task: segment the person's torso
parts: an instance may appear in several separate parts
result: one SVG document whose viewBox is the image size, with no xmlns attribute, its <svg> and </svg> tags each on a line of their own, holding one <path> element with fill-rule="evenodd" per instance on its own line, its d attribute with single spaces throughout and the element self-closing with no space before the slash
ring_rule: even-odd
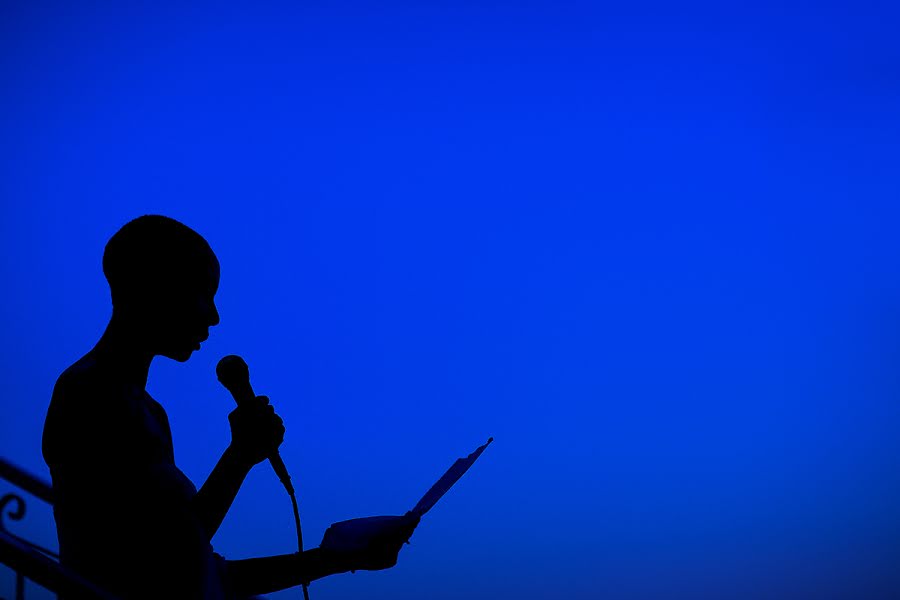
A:
<svg viewBox="0 0 900 600">
<path fill-rule="evenodd" d="M 81 360 L 63 373 L 55 386 L 44 429 L 43 452 L 51 473 L 61 561 L 94 582 L 126 598 L 153 597 L 161 593 L 170 598 L 216 598 L 215 582 L 209 581 L 212 548 L 203 537 L 190 505 L 197 489 L 175 465 L 171 433 L 164 408 L 140 388 L 120 383 L 112 372 L 91 361 Z"/>
</svg>

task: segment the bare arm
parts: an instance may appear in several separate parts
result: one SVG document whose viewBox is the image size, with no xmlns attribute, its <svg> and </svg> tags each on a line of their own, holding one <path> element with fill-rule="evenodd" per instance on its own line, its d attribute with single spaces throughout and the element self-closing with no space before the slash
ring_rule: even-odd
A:
<svg viewBox="0 0 900 600">
<path fill-rule="evenodd" d="M 286 589 L 330 575 L 350 571 L 350 564 L 333 553 L 319 548 L 315 548 L 303 552 L 259 558 L 226 561 L 226 575 L 234 592 L 239 596 L 247 596 L 270 593 Z"/>
<path fill-rule="evenodd" d="M 207 541 L 212 539 L 224 519 L 253 463 L 245 459 L 230 445 L 225 451 L 205 482 L 195 496 L 193 500 L 193 508 L 202 527 Z"/>
<path fill-rule="evenodd" d="M 366 531 L 365 524 L 372 519 L 352 520 L 332 525 L 326 533 L 321 546 L 301 553 L 233 561 L 225 561 L 226 575 L 233 590 L 239 595 L 252 595 L 270 593 L 313 581 L 329 575 L 358 570 L 379 570 L 391 568 L 396 564 L 401 547 L 408 540 L 419 521 L 419 517 L 415 515 L 405 515 L 401 517 L 389 517 L 377 518 L 380 524 L 377 532 Z"/>
<path fill-rule="evenodd" d="M 232 441 L 201 488 L 194 497 L 194 509 L 208 540 L 212 539 L 223 520 L 250 469 L 275 451 L 282 442 L 285 430 L 281 419 L 276 415 L 266 396 L 258 396 L 252 401 L 248 400 L 228 415 L 232 433 Z"/>
</svg>

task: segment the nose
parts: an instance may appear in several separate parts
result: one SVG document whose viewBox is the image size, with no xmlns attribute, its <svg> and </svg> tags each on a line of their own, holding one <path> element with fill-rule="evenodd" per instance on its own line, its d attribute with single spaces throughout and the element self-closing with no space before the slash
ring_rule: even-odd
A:
<svg viewBox="0 0 900 600">
<path fill-rule="evenodd" d="M 219 324 L 220 320 L 220 316 L 215 305 L 215 303 L 211 303 L 210 308 L 211 306 L 211 314 L 210 312 L 211 319 L 210 326 L 214 326 Z"/>
</svg>

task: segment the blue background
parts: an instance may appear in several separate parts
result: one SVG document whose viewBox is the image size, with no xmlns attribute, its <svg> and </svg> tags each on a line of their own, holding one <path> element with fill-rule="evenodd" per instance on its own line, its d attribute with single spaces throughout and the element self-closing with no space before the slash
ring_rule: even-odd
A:
<svg viewBox="0 0 900 600">
<path fill-rule="evenodd" d="M 252 6 L 4 2 L 0 24 L 0 222 L 3 397 L 0 455 L 48 478 L 40 453 L 41 427 L 55 377 L 95 343 L 111 312 L 100 259 L 106 240 L 127 220 L 148 212 L 171 215 L 204 234 L 221 260 L 220 325 L 187 364 L 154 360 L 147 389 L 169 411 L 178 466 L 199 486 L 227 444 L 231 399 L 215 379 L 214 364 L 227 353 L 246 357 L 257 392 L 269 395 L 288 427 L 281 453 L 298 486 L 307 545 L 317 544 L 329 523 L 350 517 L 404 513 L 453 460 L 494 436 L 497 441 L 420 526 L 395 569 L 329 578 L 311 586 L 313 598 L 561 598 L 576 599 L 883 598 L 900 596 L 900 339 L 900 168 L 900 40 L 891 3 L 694 3 L 424 2 L 416 4 L 256 3 Z M 294 542 L 290 504 L 267 466 L 252 472 L 213 544 L 231 559 L 290 552 Z M 14 530 L 55 545 L 50 510 L 31 501 L 29 517 Z M 12 596 L 12 574 L 0 568 L 0 595 Z M 298 598 L 298 588 L 272 597 Z"/>
</svg>

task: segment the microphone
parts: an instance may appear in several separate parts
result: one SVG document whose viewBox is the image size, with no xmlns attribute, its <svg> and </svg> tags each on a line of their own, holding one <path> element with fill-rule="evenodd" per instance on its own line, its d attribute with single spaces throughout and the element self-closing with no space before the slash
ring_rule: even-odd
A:
<svg viewBox="0 0 900 600">
<path fill-rule="evenodd" d="M 245 401 L 254 399 L 256 395 L 251 386 L 249 378 L 249 369 L 246 363 L 239 355 L 229 355 L 222 358 L 218 363 L 216 369 L 216 374 L 219 381 L 231 394 L 238 405 Z M 277 448 L 269 458 L 270 463 L 278 477 L 290 495 L 294 496 L 294 490 L 287 470 L 279 454 Z"/>
</svg>

